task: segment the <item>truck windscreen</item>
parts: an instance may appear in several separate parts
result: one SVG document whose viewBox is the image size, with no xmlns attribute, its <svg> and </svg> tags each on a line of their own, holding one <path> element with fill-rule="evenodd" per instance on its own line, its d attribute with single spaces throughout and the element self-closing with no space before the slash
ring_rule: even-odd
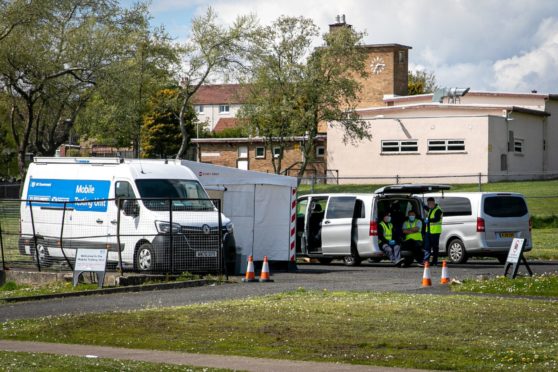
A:
<svg viewBox="0 0 558 372">
<path fill-rule="evenodd" d="M 209 199 L 205 191 L 197 181 L 193 180 L 167 179 L 140 179 L 135 181 L 137 187 L 144 204 L 148 209 L 155 210 L 169 210 L 169 199 L 172 199 L 172 207 L 174 211 L 187 210 L 192 210 L 196 211 L 205 210 L 214 210 L 214 205 Z"/>
</svg>

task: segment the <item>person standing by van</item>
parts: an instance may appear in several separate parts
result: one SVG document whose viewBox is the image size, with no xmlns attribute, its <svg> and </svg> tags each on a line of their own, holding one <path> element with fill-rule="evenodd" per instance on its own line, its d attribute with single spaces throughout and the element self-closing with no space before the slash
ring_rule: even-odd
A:
<svg viewBox="0 0 558 372">
<path fill-rule="evenodd" d="M 378 234 L 379 244 L 382 250 L 389 258 L 391 262 L 398 266 L 402 264 L 403 260 L 400 254 L 400 245 L 395 239 L 394 228 L 391 222 L 391 217 L 390 213 L 386 213 L 383 218 L 379 225 Z"/>
<path fill-rule="evenodd" d="M 431 265 L 435 267 L 438 263 L 439 245 L 440 237 L 442 230 L 442 225 L 443 211 L 436 203 L 434 197 L 429 197 L 427 200 L 427 205 L 425 208 L 427 212 L 427 218 L 425 218 L 426 232 L 424 244 L 424 261 L 427 262 L 432 255 L 432 260 Z"/>
<path fill-rule="evenodd" d="M 421 220 L 416 218 L 416 213 L 413 209 L 408 212 L 408 218 L 403 224 L 402 229 L 404 236 L 403 247 L 407 250 L 411 251 L 413 255 L 420 265 L 423 261 L 423 240 L 422 229 L 423 225 Z"/>
</svg>

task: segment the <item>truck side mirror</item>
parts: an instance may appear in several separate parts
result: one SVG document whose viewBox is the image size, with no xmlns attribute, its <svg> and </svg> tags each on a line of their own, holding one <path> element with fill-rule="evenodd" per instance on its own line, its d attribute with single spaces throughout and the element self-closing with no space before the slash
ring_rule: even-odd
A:
<svg viewBox="0 0 558 372">
<path fill-rule="evenodd" d="M 124 200 L 122 204 L 122 210 L 124 214 L 123 215 L 136 217 L 139 216 L 139 205 L 137 201 L 135 200 Z"/>
</svg>

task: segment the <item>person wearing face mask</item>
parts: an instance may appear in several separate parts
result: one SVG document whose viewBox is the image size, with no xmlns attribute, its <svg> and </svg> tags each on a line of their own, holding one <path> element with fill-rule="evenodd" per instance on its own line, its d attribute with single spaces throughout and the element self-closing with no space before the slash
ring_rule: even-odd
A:
<svg viewBox="0 0 558 372">
<path fill-rule="evenodd" d="M 423 262 L 423 252 L 422 248 L 423 244 L 422 227 L 422 221 L 416 218 L 416 213 L 413 209 L 408 212 L 408 218 L 403 224 L 402 229 L 404 236 L 404 240 L 403 245 L 405 249 L 412 252 L 420 266 Z"/>
<path fill-rule="evenodd" d="M 400 244 L 396 240 L 393 224 L 391 222 L 391 217 L 390 213 L 386 213 L 383 218 L 379 225 L 378 234 L 379 244 L 381 249 L 389 258 L 391 262 L 400 267 L 404 260 L 401 258 L 400 251 Z"/>
</svg>

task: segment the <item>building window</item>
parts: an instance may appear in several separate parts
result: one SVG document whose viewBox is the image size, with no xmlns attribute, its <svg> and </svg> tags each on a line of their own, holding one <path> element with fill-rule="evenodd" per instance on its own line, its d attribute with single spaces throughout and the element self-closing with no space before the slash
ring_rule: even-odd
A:
<svg viewBox="0 0 558 372">
<path fill-rule="evenodd" d="M 238 158 L 241 159 L 247 159 L 248 157 L 248 147 L 246 146 L 239 146 L 238 149 Z"/>
<path fill-rule="evenodd" d="M 230 109 L 229 105 L 219 105 L 219 113 L 221 114 L 225 114 L 229 113 Z"/>
<path fill-rule="evenodd" d="M 255 148 L 255 158 L 260 159 L 264 159 L 265 157 L 265 147 L 261 146 Z"/>
<path fill-rule="evenodd" d="M 274 158 L 278 158 L 280 156 L 281 152 L 281 148 L 279 147 L 274 147 L 273 150 L 273 154 Z"/>
<path fill-rule="evenodd" d="M 195 108 L 196 113 L 201 114 L 205 113 L 204 112 L 204 106 L 202 105 L 196 105 Z"/>
<path fill-rule="evenodd" d="M 323 146 L 317 146 L 316 149 L 316 157 L 321 158 L 325 157 L 325 147 Z"/>
<path fill-rule="evenodd" d="M 501 154 L 501 171 L 507 171 L 508 169 L 507 158 L 507 154 Z"/>
<path fill-rule="evenodd" d="M 514 141 L 514 152 L 517 153 L 523 153 L 523 149 L 524 141 L 523 139 L 515 138 Z"/>
<path fill-rule="evenodd" d="M 381 142 L 382 149 L 382 153 L 414 153 L 418 152 L 418 140 L 387 140 Z"/>
<path fill-rule="evenodd" d="M 405 52 L 403 51 L 399 51 L 398 54 L 398 62 L 399 64 L 403 64 L 405 61 Z"/>
<path fill-rule="evenodd" d="M 461 152 L 465 151 L 465 145 L 464 140 L 458 140 L 453 139 L 449 140 L 428 140 L 428 152 Z"/>
</svg>

